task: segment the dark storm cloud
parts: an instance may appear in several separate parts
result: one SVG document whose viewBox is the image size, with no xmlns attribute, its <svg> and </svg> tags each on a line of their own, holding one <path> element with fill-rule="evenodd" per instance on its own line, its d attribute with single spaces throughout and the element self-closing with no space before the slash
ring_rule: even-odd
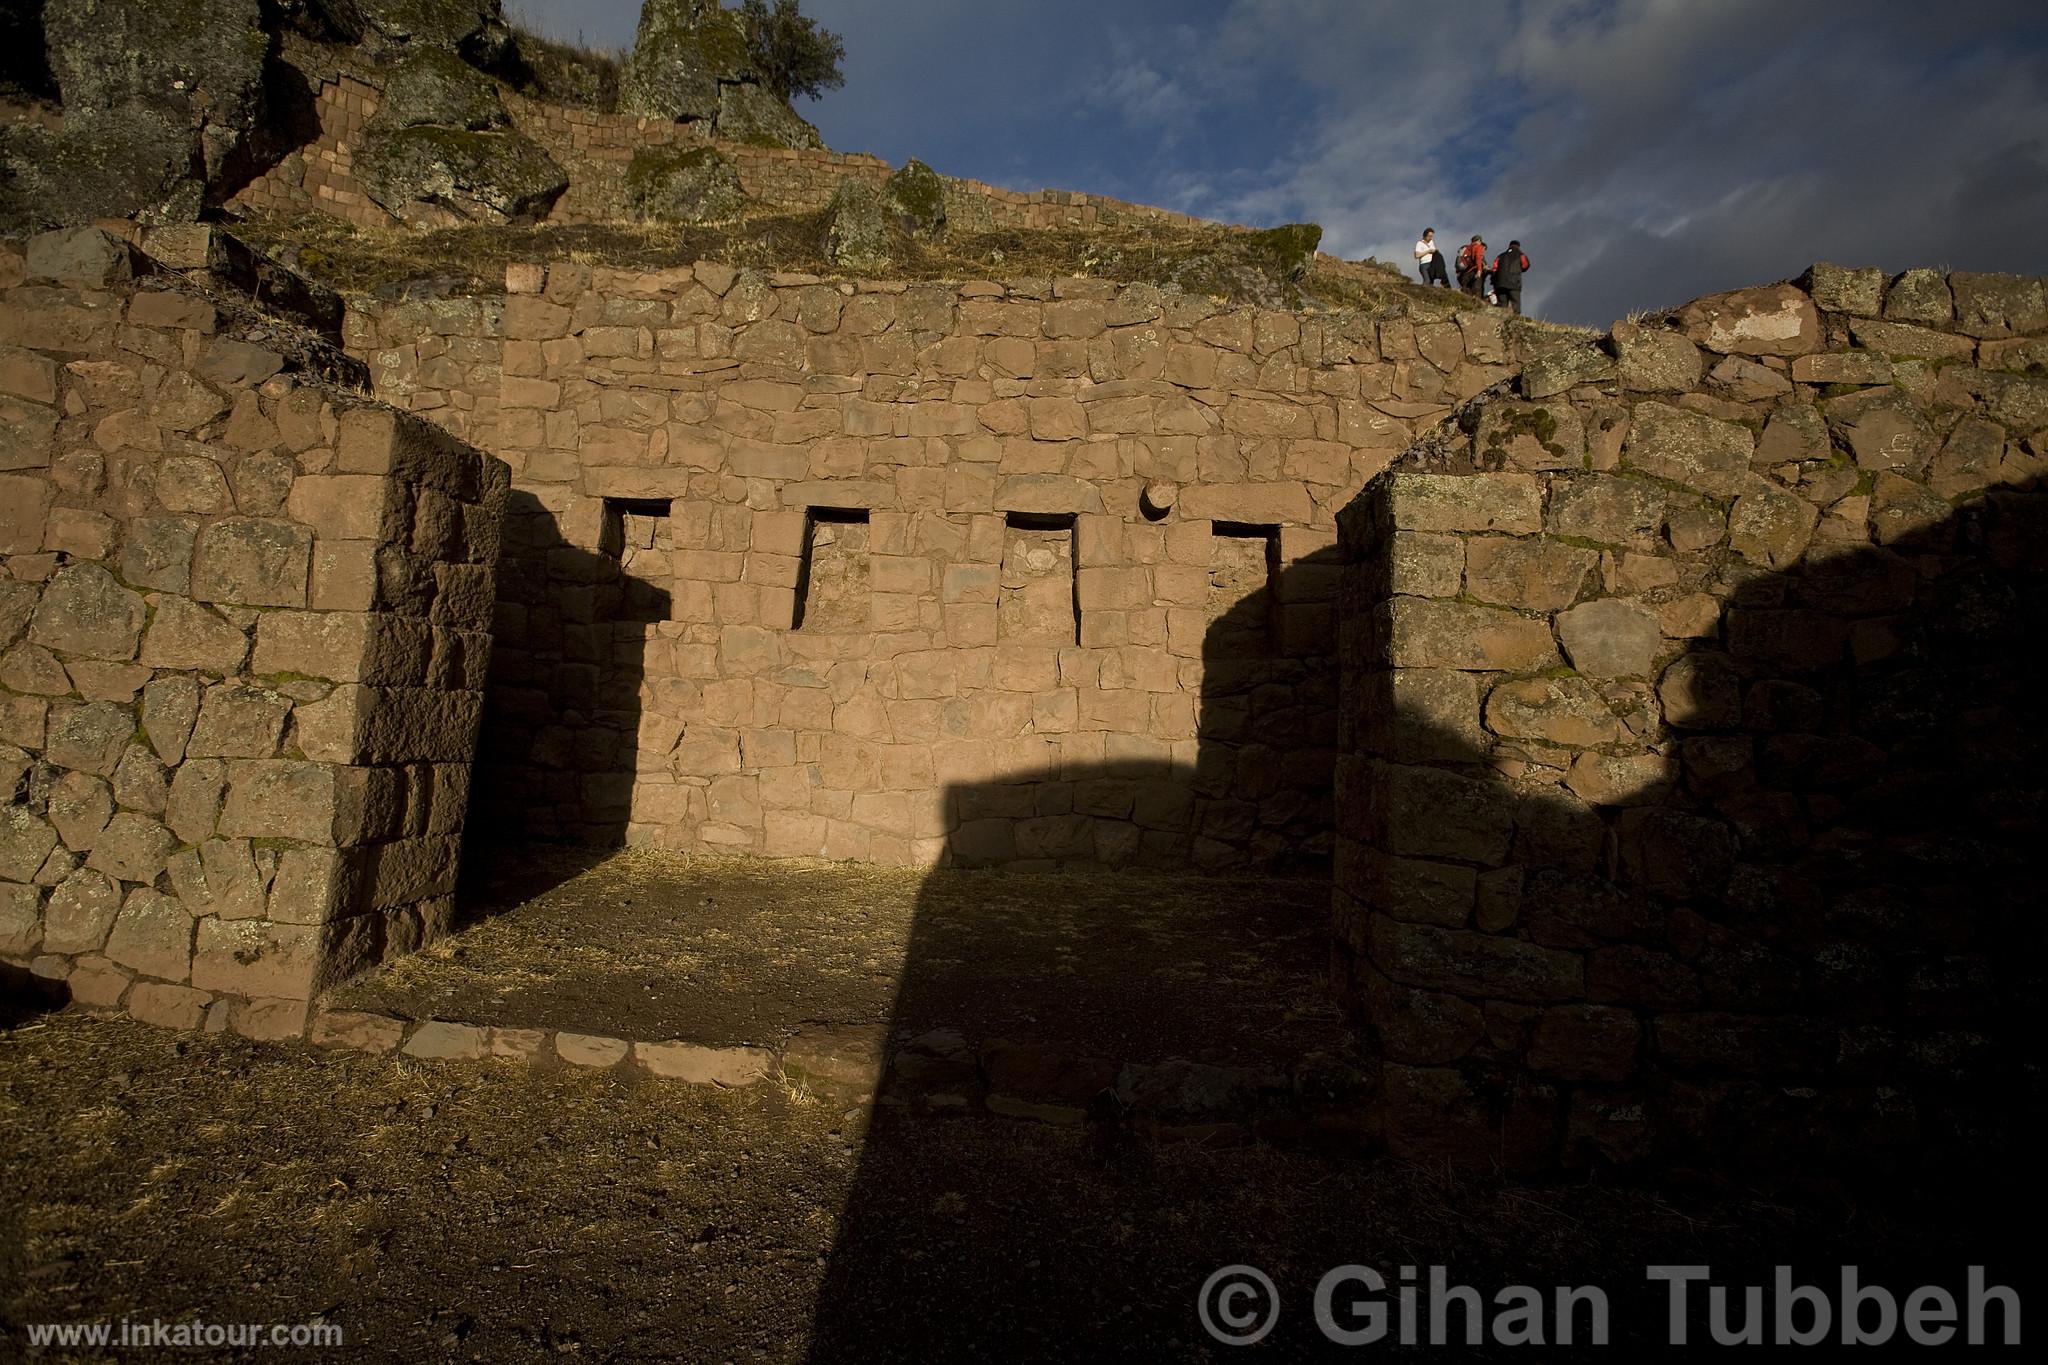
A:
<svg viewBox="0 0 2048 1365">
<path fill-rule="evenodd" d="M 1351 0 L 1121 0 L 807 0 L 804 9 L 847 38 L 846 88 L 805 109 L 832 144 L 1027 189 L 1045 185 L 1094 190 L 1252 224 L 1311 218 L 1326 224 L 1326 249 L 1402 262 L 1423 225 L 1456 242 L 1479 230 L 1497 247 L 1519 236 L 1535 260 L 1527 301 L 1552 317 L 1596 324 L 1710 290 L 1783 277 L 1814 261 L 2040 271 L 2036 242 L 2048 220 L 2048 25 L 2037 4 L 1729 0 L 1537 1 L 1433 9 Z M 515 6 L 556 33 L 629 43 L 637 0 L 524 0 Z"/>
</svg>

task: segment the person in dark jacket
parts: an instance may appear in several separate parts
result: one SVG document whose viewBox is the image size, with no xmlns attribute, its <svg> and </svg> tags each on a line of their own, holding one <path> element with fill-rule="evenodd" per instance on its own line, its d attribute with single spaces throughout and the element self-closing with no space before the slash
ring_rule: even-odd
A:
<svg viewBox="0 0 2048 1365">
<path fill-rule="evenodd" d="M 1528 258 L 1522 251 L 1519 240 L 1510 242 L 1507 250 L 1496 259 L 1493 266 L 1493 279 L 1494 289 L 1500 303 L 1517 315 L 1521 312 L 1520 301 L 1523 275 L 1530 265 Z"/>
</svg>

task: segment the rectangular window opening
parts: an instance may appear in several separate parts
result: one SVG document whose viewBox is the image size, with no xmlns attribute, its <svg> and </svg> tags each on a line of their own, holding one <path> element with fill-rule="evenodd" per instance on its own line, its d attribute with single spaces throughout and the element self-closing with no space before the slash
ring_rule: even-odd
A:
<svg viewBox="0 0 2048 1365">
<path fill-rule="evenodd" d="M 864 631 L 870 628 L 870 513 L 865 509 L 814 507 L 807 510 L 803 545 L 795 591 L 795 612 L 792 628 L 819 631 Z"/>
<path fill-rule="evenodd" d="M 1003 641 L 1076 645 L 1080 640 L 1075 514 L 1006 513 L 998 595 L 997 637 Z"/>
<path fill-rule="evenodd" d="M 1277 579 L 1280 568 L 1279 526 L 1273 525 L 1217 521 L 1212 524 L 1208 613 L 1212 623 L 1205 653 L 1220 657 L 1270 654 L 1277 638 Z"/>
<path fill-rule="evenodd" d="M 600 554 L 616 562 L 618 602 L 611 619 L 622 622 L 643 623 L 669 619 L 671 608 L 673 571 L 670 499 L 605 498 L 599 545 Z"/>
</svg>

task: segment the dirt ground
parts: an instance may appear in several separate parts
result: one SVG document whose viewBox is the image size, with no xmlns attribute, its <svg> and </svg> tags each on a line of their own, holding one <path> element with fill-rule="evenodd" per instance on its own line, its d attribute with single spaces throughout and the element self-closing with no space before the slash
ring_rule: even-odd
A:
<svg viewBox="0 0 2048 1365">
<path fill-rule="evenodd" d="M 2041 1200 L 2005 1171 L 1928 1171 L 1920 1188 L 1776 1197 L 1673 1177 L 1664 1188 L 1618 1187 L 1599 1177 L 1528 1186 L 1304 1146 L 1151 1141 L 1120 1125 L 1066 1127 L 885 1105 L 870 1112 L 826 1091 L 774 1081 L 726 1091 L 616 1070 L 384 1057 L 157 1029 L 65 1011 L 0 1028 L 0 1361 L 26 1355 L 29 1325 L 102 1320 L 333 1323 L 346 1334 L 334 1360 L 496 1362 L 568 1357 L 598 1361 L 1218 1360 L 1237 1356 L 1203 1331 L 1196 1295 L 1220 1267 L 1251 1264 L 1272 1277 L 1284 1306 L 1252 1360 L 1320 1359 L 1332 1353 L 1313 1313 L 1316 1282 L 1333 1266 L 1442 1267 L 1479 1289 L 1598 1285 L 1610 1295 L 1616 1347 L 1662 1343 L 1666 1301 L 1644 1266 L 1711 1264 L 1716 1283 L 1765 1284 L 1779 1262 L 1833 1283 L 1854 1262 L 1867 1283 L 1956 1283 L 1974 1262 L 2026 1293 L 2040 1285 L 2040 1253 L 2002 1234 L 2033 1223 Z M 916 873 L 858 866 L 545 850 L 473 865 L 475 924 L 335 1002 L 423 1017 L 713 1042 L 770 1042 L 821 1019 L 1030 1039 L 1108 1056 L 1276 1060 L 1344 1036 L 1322 995 L 1323 891 L 1312 884 Z M 37 1359 L 136 1359 L 138 1354 L 37 1353 Z"/>
<path fill-rule="evenodd" d="M 481 853 L 470 870 L 474 920 L 462 932 L 334 994 L 333 1005 L 420 1019 L 574 1031 L 634 1039 L 777 1046 L 806 1024 L 890 1024 L 917 1032 L 947 1027 L 978 1043 L 999 1038 L 1130 1061 L 1186 1057 L 1282 1066 L 1315 1049 L 1347 1045 L 1327 990 L 1327 883 L 1260 879 L 1019 875 L 636 851 L 607 854 L 545 848 L 528 853 Z"/>
<path fill-rule="evenodd" d="M 1645 1263 L 1712 1263 L 1718 1280 L 1787 1260 L 1832 1267 L 1845 1258 L 1899 1284 L 1958 1277 L 1965 1262 L 1986 1259 L 1962 1207 L 1912 1221 L 1837 1202 L 1778 1203 L 1729 1191 L 1619 1191 L 1594 1182 L 1532 1188 L 1452 1178 L 1401 1164 L 1247 1146 L 1152 1145 L 1003 1120 L 890 1117 L 873 1129 L 766 1085 L 732 1092 L 506 1063 L 424 1063 L 164 1032 L 66 1013 L 36 1019 L 0 1035 L 0 1357 L 20 1357 L 28 1323 L 110 1318 L 333 1322 L 347 1333 L 338 1360 L 821 1361 L 908 1359 L 1220 1359 L 1193 1313 L 1197 1287 L 1225 1263 L 1259 1265 L 1282 1287 L 1283 1316 L 1252 1359 L 1312 1359 L 1324 1350 L 1309 1304 L 1315 1280 L 1332 1265 L 1444 1264 L 1466 1284 L 1602 1284 L 1614 1296 L 1616 1344 L 1662 1333 L 1662 1300 L 1644 1290 Z M 2038 1282 L 2038 1259 L 1995 1265 L 2021 1288 Z"/>
</svg>

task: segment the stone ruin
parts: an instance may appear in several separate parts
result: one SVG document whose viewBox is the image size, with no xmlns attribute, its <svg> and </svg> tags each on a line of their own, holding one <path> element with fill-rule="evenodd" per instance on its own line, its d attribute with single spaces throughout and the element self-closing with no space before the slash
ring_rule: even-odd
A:
<svg viewBox="0 0 2048 1365">
<path fill-rule="evenodd" d="M 174 276 L 107 231 L 79 228 L 0 248 L 0 716 L 0 947 L 9 994 L 60 983 L 70 999 L 172 1027 L 231 1027 L 252 1038 L 301 1036 L 316 992 L 447 931 L 489 651 L 496 560 L 508 480 L 504 464 L 329 377 L 361 376 L 329 343 L 251 311 L 242 300 Z"/>
<path fill-rule="evenodd" d="M 2018 1042 L 2040 992 L 2026 856 L 2039 835 L 2041 757 L 2016 655 L 2037 632 L 2048 395 L 2048 309 L 2039 279 L 1816 266 L 1797 282 L 1715 296 L 1590 337 L 1417 298 L 1369 315 L 1233 307 L 1177 290 L 1082 279 L 893 283 L 683 265 L 643 274 L 556 260 L 510 267 L 502 295 L 341 301 L 192 217 L 320 210 L 366 225 L 719 217 L 744 202 L 843 212 L 844 261 L 863 258 L 853 215 L 932 231 L 1191 219 L 1084 195 L 1012 193 L 828 150 L 748 72 L 715 5 L 656 0 L 621 114 L 549 104 L 494 78 L 519 57 L 492 0 L 239 0 L 208 8 L 47 0 L 52 104 L 0 116 L 0 941 L 7 983 L 169 1025 L 299 1037 L 323 989 L 446 932 L 465 824 L 493 837 L 1020 870 L 1251 869 L 1332 879 L 1334 980 L 1378 1077 L 1363 1126 L 1395 1153 L 1494 1168 L 1886 1159 L 1941 1143 L 1971 1151 L 2036 1091 Z"/>
<path fill-rule="evenodd" d="M 933 865 L 1330 870 L 1337 986 L 1379 1070 L 1368 1126 L 1395 1153 L 1523 1170 L 1644 1162 L 1830 1162 L 1972 1142 L 2033 1086 L 2018 1047 L 2040 981 L 2027 856 L 2039 836 L 2041 754 L 2016 662 L 2041 610 L 2048 306 L 2039 279 L 1816 267 L 1798 282 L 1708 298 L 1591 340 L 1419 302 L 1379 317 L 1290 315 L 1091 279 L 909 286 L 740 272 L 708 262 L 640 276 L 561 263 L 510 268 L 503 297 L 350 304 L 331 342 L 252 311 L 227 289 L 224 238 L 131 233 L 199 274 L 173 272 L 97 229 L 0 248 L 0 473 L 1 955 L 83 1003 L 169 1024 L 295 1036 L 320 988 L 445 930 L 468 798 L 491 835 Z"/>
</svg>

